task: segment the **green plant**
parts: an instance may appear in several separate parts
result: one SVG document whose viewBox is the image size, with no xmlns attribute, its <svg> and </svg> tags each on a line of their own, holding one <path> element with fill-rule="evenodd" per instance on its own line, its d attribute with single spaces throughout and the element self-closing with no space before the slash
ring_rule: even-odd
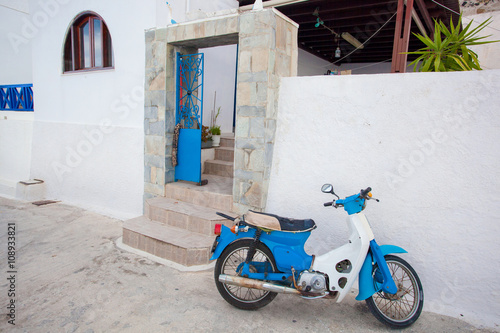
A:
<svg viewBox="0 0 500 333">
<path fill-rule="evenodd" d="M 221 135 L 221 133 L 220 126 L 216 125 L 218 126 L 214 126 L 210 127 L 209 132 L 213 135 Z"/>
<path fill-rule="evenodd" d="M 211 111 L 211 125 L 209 130 L 212 134 L 213 135 L 220 135 L 221 131 L 220 130 L 220 126 L 217 125 L 217 119 L 220 113 L 221 107 L 219 107 L 217 111 L 217 113 L 215 113 L 215 109 Z M 215 108 L 215 104 L 214 103 L 214 108 Z"/>
<path fill-rule="evenodd" d="M 212 140 L 209 130 L 208 126 L 202 126 L 202 136 L 201 138 L 202 142 L 206 142 Z"/>
<path fill-rule="evenodd" d="M 492 43 L 498 41 L 479 41 L 492 35 L 480 37 L 476 35 L 491 23 L 491 18 L 485 21 L 475 28 L 470 30 L 473 20 L 464 28 L 460 31 L 460 22 L 463 20 L 461 15 L 456 27 L 451 19 L 449 28 L 441 21 L 435 20 L 435 25 L 434 38 L 414 33 L 415 36 L 426 45 L 425 47 L 413 52 L 406 52 L 406 54 L 411 54 L 420 55 L 409 66 L 414 65 L 414 71 L 427 72 L 462 71 L 481 70 L 477 54 L 468 48 L 468 46 Z"/>
</svg>

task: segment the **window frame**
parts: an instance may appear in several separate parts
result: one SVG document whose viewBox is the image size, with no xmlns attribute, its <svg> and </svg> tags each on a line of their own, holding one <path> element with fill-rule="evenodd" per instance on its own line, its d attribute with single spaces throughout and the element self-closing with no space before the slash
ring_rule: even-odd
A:
<svg viewBox="0 0 500 333">
<path fill-rule="evenodd" d="M 112 40 L 111 35 L 106 23 L 102 17 L 94 12 L 87 11 L 81 13 L 74 18 L 69 27 L 65 35 L 63 46 L 63 66 L 62 70 L 63 74 L 95 71 L 110 70 L 114 69 L 114 58 Z M 87 22 L 89 26 L 90 51 L 90 67 L 85 67 L 85 56 L 81 50 L 81 32 L 83 27 Z M 96 59 L 95 48 L 95 36 L 94 29 L 95 21 L 99 21 L 101 28 L 101 66 L 95 66 Z M 68 66 L 68 61 L 70 62 Z"/>
</svg>

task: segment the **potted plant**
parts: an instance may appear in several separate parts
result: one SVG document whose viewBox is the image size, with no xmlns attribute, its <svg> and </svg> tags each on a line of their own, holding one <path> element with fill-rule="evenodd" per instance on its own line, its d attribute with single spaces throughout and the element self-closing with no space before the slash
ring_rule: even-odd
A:
<svg viewBox="0 0 500 333">
<path fill-rule="evenodd" d="M 220 113 L 220 111 L 221 107 L 219 107 L 216 114 L 215 115 L 215 110 L 212 110 L 211 125 L 209 129 L 213 142 L 213 146 L 217 148 L 220 144 L 220 140 L 221 132 L 220 126 L 216 124 L 217 119 Z"/>
<path fill-rule="evenodd" d="M 209 131 L 209 127 L 207 126 L 202 126 L 202 135 L 201 139 L 202 143 L 201 144 L 201 148 L 208 148 L 212 147 L 212 143 L 213 143 L 211 135 Z"/>
</svg>

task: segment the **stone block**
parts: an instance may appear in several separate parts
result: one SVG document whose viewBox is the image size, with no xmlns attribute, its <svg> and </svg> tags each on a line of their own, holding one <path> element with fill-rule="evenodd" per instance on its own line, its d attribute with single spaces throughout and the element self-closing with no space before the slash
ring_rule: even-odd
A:
<svg viewBox="0 0 500 333">
<path fill-rule="evenodd" d="M 262 117 L 266 116 L 266 108 L 261 106 L 240 106 L 237 113 L 238 117 Z"/>
<path fill-rule="evenodd" d="M 155 167 L 151 167 L 151 170 L 150 179 L 151 180 L 147 181 L 153 184 L 159 184 L 156 181 L 157 168 Z"/>
<path fill-rule="evenodd" d="M 240 21 L 239 30 L 240 34 L 250 34 L 254 32 L 255 28 L 255 21 L 253 16 L 248 14 L 246 15 L 240 15 Z"/>
<path fill-rule="evenodd" d="M 246 170 L 244 170 L 238 169 L 240 170 L 235 170 L 235 178 L 245 181 L 262 182 L 264 178 L 263 179 L 263 174 L 262 172 L 258 172 Z"/>
<path fill-rule="evenodd" d="M 160 155 L 145 154 L 144 159 L 144 161 L 145 165 L 158 167 L 159 168 L 163 168 L 165 164 L 164 158 Z"/>
<path fill-rule="evenodd" d="M 238 81 L 241 82 L 267 82 L 269 77 L 267 70 L 262 72 L 261 72 L 253 73 L 255 72 L 243 73 L 239 73 L 238 76 Z"/>
<path fill-rule="evenodd" d="M 239 44 L 243 51 L 244 50 L 251 50 L 255 48 L 270 48 L 271 46 L 271 35 L 267 33 L 267 34 L 252 35 L 246 36 L 240 36 L 240 44 Z"/>
<path fill-rule="evenodd" d="M 155 39 L 156 33 L 156 29 L 152 29 L 145 32 L 145 38 L 146 44 L 149 43 L 153 42 Z"/>
<path fill-rule="evenodd" d="M 163 170 L 161 170 L 157 172 L 156 173 L 155 183 L 161 185 L 165 185 L 165 172 L 164 174 Z"/>
<path fill-rule="evenodd" d="M 152 135 L 164 136 L 166 131 L 165 130 L 165 122 L 163 121 L 158 121 L 154 122 L 150 122 L 149 127 L 149 134 Z"/>
<path fill-rule="evenodd" d="M 157 61 L 154 55 L 153 47 L 154 43 L 155 42 L 146 42 L 145 61 L 145 68 L 147 69 L 151 68 L 155 68 L 157 64 Z"/>
<path fill-rule="evenodd" d="M 171 133 L 174 131 L 176 123 L 175 117 L 175 113 L 172 111 L 166 111 L 165 114 L 165 131 Z"/>
<path fill-rule="evenodd" d="M 170 183 L 175 181 L 175 171 L 172 167 L 170 170 L 167 166 L 165 173 L 165 184 Z"/>
<path fill-rule="evenodd" d="M 172 169 L 174 168 L 172 164 L 172 157 L 170 156 L 165 156 L 165 168 L 168 169 Z"/>
<path fill-rule="evenodd" d="M 253 50 L 252 48 L 251 63 L 251 68 L 252 72 L 256 73 L 257 72 L 267 71 L 268 67 L 269 57 L 269 48 L 254 48 Z"/>
<path fill-rule="evenodd" d="M 251 82 L 238 82 L 237 87 L 237 104 L 240 106 L 247 106 L 251 105 L 252 85 L 256 86 L 255 85 L 255 84 Z"/>
<path fill-rule="evenodd" d="M 242 170 L 245 169 L 245 151 L 242 149 L 235 149 L 234 152 L 234 166 L 235 174 L 236 174 L 238 170 Z"/>
<path fill-rule="evenodd" d="M 184 39 L 187 40 L 194 39 L 195 37 L 195 28 L 194 24 L 188 24 L 186 25 L 185 26 L 185 32 Z"/>
<path fill-rule="evenodd" d="M 214 20 L 210 20 L 203 23 L 205 23 L 205 34 L 207 37 L 216 35 L 215 34 L 216 28 L 216 23 Z"/>
<path fill-rule="evenodd" d="M 144 191 L 148 193 L 153 194 L 157 196 L 163 196 L 164 194 L 164 186 L 159 184 L 154 184 L 147 182 L 145 182 L 144 187 Z"/>
<path fill-rule="evenodd" d="M 246 139 L 249 135 L 249 127 L 250 122 L 249 118 L 245 117 L 238 116 L 236 122 L 235 137 L 238 138 L 242 137 Z"/>
<path fill-rule="evenodd" d="M 248 149 L 263 149 L 264 147 L 264 138 L 238 138 L 235 142 L 235 148 Z"/>
<path fill-rule="evenodd" d="M 170 26 L 171 27 L 167 27 L 166 41 L 169 43 L 176 41 L 176 27 Z"/>
<path fill-rule="evenodd" d="M 162 68 L 161 68 L 153 72 L 145 74 L 149 84 L 148 89 L 150 91 L 161 90 L 165 90 L 166 88 L 166 74 L 164 69 Z"/>
<path fill-rule="evenodd" d="M 266 119 L 265 122 L 265 142 L 268 143 L 274 143 L 275 139 L 276 129 L 276 120 L 274 119 Z"/>
<path fill-rule="evenodd" d="M 194 34 L 195 38 L 201 38 L 205 37 L 205 26 L 204 22 L 200 22 L 200 23 L 195 24 L 194 29 Z"/>
<path fill-rule="evenodd" d="M 254 138 L 265 138 L 265 118 L 263 117 L 252 117 L 254 118 L 250 118 L 250 126 L 249 137 Z"/>
<path fill-rule="evenodd" d="M 260 106 L 266 106 L 267 102 L 268 91 L 268 87 L 267 82 L 254 82 L 252 83 L 251 84 L 251 96 L 250 101 L 251 105 Z"/>
<path fill-rule="evenodd" d="M 160 29 L 156 29 L 156 41 L 165 42 L 166 42 L 167 36 L 167 28 L 158 28 Z"/>
<path fill-rule="evenodd" d="M 270 179 L 270 173 L 272 165 L 273 159 L 274 148 L 274 144 L 272 143 L 266 143 L 265 148 L 265 162 L 264 160 L 265 166 L 264 175 L 264 179 Z"/>
<path fill-rule="evenodd" d="M 145 167 L 144 165 L 144 180 L 148 182 L 150 182 L 151 176 L 151 166 L 146 165 Z"/>
<path fill-rule="evenodd" d="M 156 106 L 149 106 L 144 108 L 145 114 L 145 119 L 148 119 L 157 120 L 158 116 L 158 107 Z"/>
<path fill-rule="evenodd" d="M 164 153 L 165 141 L 163 136 L 153 135 L 146 135 L 145 140 L 145 153 L 148 154 L 157 155 L 161 155 Z"/>
<path fill-rule="evenodd" d="M 246 50 L 248 51 L 240 51 L 239 53 L 238 66 L 238 72 L 239 72 L 238 76 L 238 80 L 240 80 L 239 76 L 241 72 L 242 73 L 247 73 L 251 72 L 251 62 L 252 54 L 251 50 Z"/>
<path fill-rule="evenodd" d="M 245 149 L 245 159 L 244 163 L 245 163 L 246 170 L 259 172 L 263 172 L 264 170 L 264 165 L 265 155 L 263 150 L 259 150 Z"/>
<path fill-rule="evenodd" d="M 145 96 L 145 106 L 156 106 L 159 108 L 157 109 L 165 108 L 166 104 L 166 92 L 163 90 L 157 90 L 155 91 L 146 91 Z"/>
<path fill-rule="evenodd" d="M 245 182 L 242 188 L 242 196 L 240 202 L 244 204 L 248 205 L 252 207 L 264 208 L 262 201 L 263 196 L 262 187 L 262 183 L 254 182 L 250 184 Z"/>
</svg>

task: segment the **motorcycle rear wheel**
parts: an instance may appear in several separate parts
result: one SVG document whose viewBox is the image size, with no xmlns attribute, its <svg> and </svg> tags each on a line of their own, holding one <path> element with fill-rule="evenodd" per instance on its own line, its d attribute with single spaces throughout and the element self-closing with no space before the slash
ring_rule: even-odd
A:
<svg viewBox="0 0 500 333">
<path fill-rule="evenodd" d="M 218 259 L 215 267 L 214 274 L 215 281 L 218 291 L 225 300 L 232 305 L 238 308 L 246 310 L 256 310 L 270 303 L 275 298 L 277 294 L 273 292 L 230 285 L 219 282 L 219 275 L 224 274 L 234 276 L 238 276 L 237 268 L 242 266 L 240 265 L 245 262 L 248 251 L 253 240 L 249 239 L 245 239 L 237 241 L 226 248 Z M 273 256 L 269 249 L 262 243 L 258 243 L 256 247 L 256 251 L 254 256 L 252 262 L 268 262 L 271 266 L 272 272 L 277 272 L 275 261 Z"/>
<path fill-rule="evenodd" d="M 421 313 L 423 306 L 423 299 L 424 299 L 422 286 L 418 276 L 414 269 L 404 260 L 394 255 L 386 255 L 385 258 L 391 274 L 398 289 L 397 294 L 389 294 L 381 291 L 376 293 L 366 300 L 368 307 L 373 315 L 381 322 L 393 328 L 402 328 L 410 326 L 417 320 Z M 375 265 L 373 272 L 374 280 L 379 266 Z"/>
</svg>

